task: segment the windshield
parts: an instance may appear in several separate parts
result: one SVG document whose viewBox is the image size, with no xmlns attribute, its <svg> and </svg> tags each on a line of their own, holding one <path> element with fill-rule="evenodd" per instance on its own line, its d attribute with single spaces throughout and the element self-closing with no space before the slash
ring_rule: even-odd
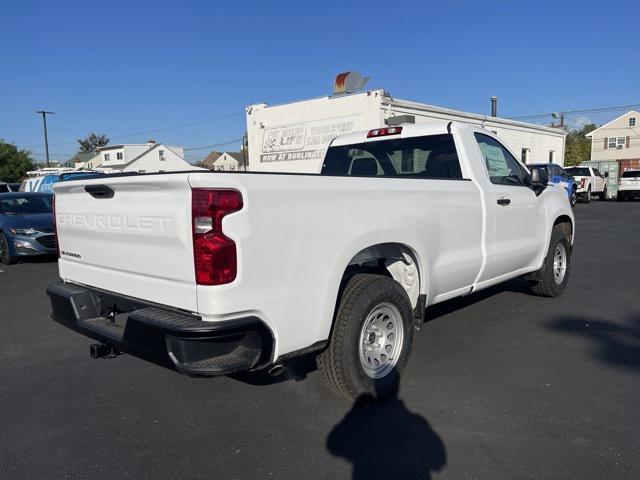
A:
<svg viewBox="0 0 640 480">
<path fill-rule="evenodd" d="M 622 178 L 640 178 L 640 170 L 629 170 L 631 171 L 626 171 L 622 174 Z"/>
<path fill-rule="evenodd" d="M 590 173 L 588 168 L 582 167 L 574 167 L 570 168 L 566 168 L 565 170 L 572 176 L 590 176 Z"/>
<path fill-rule="evenodd" d="M 18 215 L 42 213 L 52 213 L 52 195 L 25 196 L 21 197 L 13 196 L 9 198 L 0 198 L 0 213 L 11 215 Z"/>
</svg>

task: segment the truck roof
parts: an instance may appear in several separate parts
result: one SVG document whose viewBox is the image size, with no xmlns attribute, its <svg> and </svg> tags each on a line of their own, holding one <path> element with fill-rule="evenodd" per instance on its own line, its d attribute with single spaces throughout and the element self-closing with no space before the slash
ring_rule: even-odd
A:
<svg viewBox="0 0 640 480">
<path fill-rule="evenodd" d="M 331 146 L 337 146 L 396 138 L 407 138 L 420 136 L 435 135 L 448 133 L 448 125 L 455 125 L 459 127 L 466 124 L 458 122 L 442 122 L 434 123 L 405 124 L 389 127 L 381 127 L 377 129 L 360 131 L 354 132 L 337 137 L 331 144 Z M 402 130 L 400 134 L 392 134 L 388 136 L 382 136 L 368 137 L 369 132 L 376 130 L 388 129 L 401 128 Z"/>
</svg>

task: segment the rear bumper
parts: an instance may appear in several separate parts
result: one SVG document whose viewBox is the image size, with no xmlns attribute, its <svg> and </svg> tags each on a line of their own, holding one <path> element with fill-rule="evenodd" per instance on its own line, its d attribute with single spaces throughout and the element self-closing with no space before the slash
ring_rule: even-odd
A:
<svg viewBox="0 0 640 480">
<path fill-rule="evenodd" d="M 199 316 L 182 312 L 121 295 L 58 281 L 47 288 L 47 293 L 51 299 L 53 320 L 88 337 L 110 345 L 116 349 L 189 375 L 206 376 L 220 375 L 264 367 L 270 362 L 273 344 L 271 332 L 259 318 L 251 316 L 219 322 L 203 321 Z"/>
</svg>

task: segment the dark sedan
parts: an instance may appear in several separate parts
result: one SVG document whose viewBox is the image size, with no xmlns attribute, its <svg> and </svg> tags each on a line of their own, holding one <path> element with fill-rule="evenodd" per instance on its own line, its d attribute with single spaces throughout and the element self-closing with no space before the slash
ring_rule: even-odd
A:
<svg viewBox="0 0 640 480">
<path fill-rule="evenodd" d="M 35 193 L 22 192 L 18 193 L 0 193 L 0 261 L 5 264 L 10 264 L 25 256 L 55 254 L 57 250 L 56 240 L 54 232 L 53 203 L 53 195 L 46 193 Z"/>
</svg>

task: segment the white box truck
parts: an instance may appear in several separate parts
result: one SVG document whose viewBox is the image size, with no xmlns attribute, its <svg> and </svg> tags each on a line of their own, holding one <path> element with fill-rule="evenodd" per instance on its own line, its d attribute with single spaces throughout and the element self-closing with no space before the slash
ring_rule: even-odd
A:
<svg viewBox="0 0 640 480">
<path fill-rule="evenodd" d="M 248 106 L 246 110 L 249 160 L 248 171 L 319 173 L 322 166 L 322 160 L 331 141 L 340 135 L 356 131 L 406 123 L 440 123 L 453 121 L 482 126 L 500 137 L 520 158 L 525 164 L 554 162 L 562 166 L 564 162 L 565 132 L 561 129 L 525 123 L 501 118 L 458 111 L 411 101 L 392 98 L 383 88 L 354 94 L 329 96 L 277 105 L 257 104 Z"/>
</svg>

